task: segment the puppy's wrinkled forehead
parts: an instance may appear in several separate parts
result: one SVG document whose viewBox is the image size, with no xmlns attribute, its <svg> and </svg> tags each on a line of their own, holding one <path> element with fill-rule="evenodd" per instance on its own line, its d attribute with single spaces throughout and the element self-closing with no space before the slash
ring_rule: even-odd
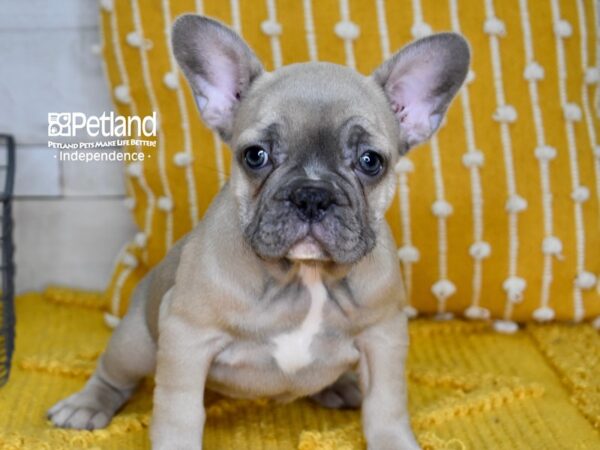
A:
<svg viewBox="0 0 600 450">
<path fill-rule="evenodd" d="M 305 156 L 318 149 L 341 149 L 346 143 L 339 140 L 358 139 L 368 140 L 370 144 L 378 147 L 384 153 L 392 152 L 398 141 L 398 129 L 384 94 L 371 80 L 346 67 L 325 63 L 307 63 L 288 66 L 273 73 L 266 73 L 257 80 L 242 103 L 234 125 L 233 141 L 238 148 L 256 141 L 273 141 L 282 144 L 306 146 L 300 150 Z M 327 153 L 314 156 L 327 158 Z"/>
</svg>

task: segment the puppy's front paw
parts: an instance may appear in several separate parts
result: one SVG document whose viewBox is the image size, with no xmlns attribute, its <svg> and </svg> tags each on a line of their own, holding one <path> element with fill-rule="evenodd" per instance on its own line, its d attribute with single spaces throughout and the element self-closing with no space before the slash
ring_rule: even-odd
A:
<svg viewBox="0 0 600 450">
<path fill-rule="evenodd" d="M 100 409 L 76 405 L 78 399 L 72 396 L 56 404 L 48 411 L 47 416 L 55 426 L 63 428 L 83 429 L 92 430 L 106 427 L 112 417 Z"/>
<path fill-rule="evenodd" d="M 111 387 L 93 376 L 82 390 L 59 402 L 52 407 L 47 413 L 47 417 L 55 426 L 63 428 L 84 429 L 91 430 L 106 427 L 111 420 L 116 411 L 120 408 L 130 395 L 132 391 L 122 391 Z"/>
<path fill-rule="evenodd" d="M 370 433 L 366 436 L 367 440 L 367 450 L 420 450 L 421 448 L 417 442 L 411 430 L 403 426 L 399 426 L 390 429 L 380 430 Z"/>
<path fill-rule="evenodd" d="M 150 436 L 152 444 L 152 450 L 202 450 L 203 432 L 203 428 L 202 424 L 204 420 L 197 424 L 189 423 L 185 425 L 185 418 L 179 417 L 174 417 L 166 423 L 166 421 L 157 419 L 155 414 L 152 422 L 150 432 Z"/>
<path fill-rule="evenodd" d="M 362 400 L 362 395 L 358 383 L 357 375 L 349 372 L 342 375 L 335 383 L 310 397 L 314 401 L 322 406 L 333 409 L 355 409 L 360 407 Z"/>
</svg>

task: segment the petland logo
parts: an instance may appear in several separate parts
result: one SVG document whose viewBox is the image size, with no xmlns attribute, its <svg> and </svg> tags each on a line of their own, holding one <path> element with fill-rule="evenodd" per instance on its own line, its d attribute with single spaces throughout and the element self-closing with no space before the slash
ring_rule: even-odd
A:
<svg viewBox="0 0 600 450">
<path fill-rule="evenodd" d="M 114 112 L 104 113 L 100 116 L 89 116 L 81 112 L 48 112 L 48 138 L 59 138 L 58 141 L 48 140 L 48 148 L 59 150 L 58 156 L 61 161 L 142 161 L 151 155 L 144 152 L 143 147 L 156 147 L 157 125 L 157 113 L 144 117 L 115 115 Z M 129 147 L 129 151 L 124 151 L 122 147 Z M 90 137 L 98 140 L 90 142 Z M 72 138 L 78 138 L 83 140 L 77 141 Z M 142 137 L 155 139 L 141 139 Z"/>
<path fill-rule="evenodd" d="M 89 116 L 80 112 L 63 112 L 59 113 L 53 112 L 48 113 L 48 133 L 49 137 L 77 137 L 78 133 L 83 130 L 91 137 L 132 137 L 135 133 L 135 136 L 156 137 L 157 119 L 155 111 L 151 116 L 145 116 L 143 119 L 139 116 L 124 116 L 116 115 L 111 111 L 108 115 L 104 112 L 101 116 Z"/>
</svg>

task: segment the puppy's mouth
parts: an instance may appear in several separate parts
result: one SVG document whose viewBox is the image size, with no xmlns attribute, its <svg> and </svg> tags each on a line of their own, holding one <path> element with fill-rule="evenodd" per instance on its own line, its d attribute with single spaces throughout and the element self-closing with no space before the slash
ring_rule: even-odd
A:
<svg viewBox="0 0 600 450">
<path fill-rule="evenodd" d="M 322 245 L 311 235 L 309 234 L 296 242 L 287 252 L 286 258 L 291 260 L 304 261 L 312 260 L 315 261 L 326 261 L 331 260 L 331 258 L 324 249 Z"/>
<path fill-rule="evenodd" d="M 297 206 L 285 198 L 263 202 L 244 229 L 244 235 L 255 253 L 262 259 L 269 260 L 286 259 L 290 261 L 310 261 L 333 262 L 339 265 L 345 265 L 355 263 L 367 254 L 375 245 L 375 233 L 368 223 L 368 219 L 360 207 L 333 203 L 326 208 L 320 203 L 313 209 L 307 208 L 301 201 Z"/>
</svg>

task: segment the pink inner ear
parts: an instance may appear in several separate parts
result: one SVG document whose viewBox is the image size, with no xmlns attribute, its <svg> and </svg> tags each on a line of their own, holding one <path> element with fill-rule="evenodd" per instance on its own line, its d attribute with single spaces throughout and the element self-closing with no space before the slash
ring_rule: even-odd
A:
<svg viewBox="0 0 600 450">
<path fill-rule="evenodd" d="M 203 118 L 210 127 L 219 127 L 225 124 L 229 119 L 235 103 L 239 100 L 238 83 L 238 75 L 236 66 L 225 56 L 218 54 L 212 54 L 212 59 L 211 72 L 207 77 L 195 76 L 195 82 L 205 99 L 204 101 L 197 100 Z"/>
<path fill-rule="evenodd" d="M 401 128 L 410 146 L 420 142 L 428 138 L 435 128 L 432 128 L 431 115 L 435 107 L 435 102 L 429 96 L 433 83 L 426 74 L 418 70 L 414 70 L 400 75 L 401 79 L 395 82 L 391 81 L 399 74 L 393 74 L 390 78 L 390 84 L 386 88 L 391 102 L 392 108 L 399 122 Z"/>
<path fill-rule="evenodd" d="M 214 85 L 221 91 L 229 97 L 234 99 L 238 88 L 239 79 L 240 75 L 238 66 L 225 54 L 218 53 L 211 56 L 212 59 L 210 67 L 211 71 L 209 77 Z"/>
</svg>

